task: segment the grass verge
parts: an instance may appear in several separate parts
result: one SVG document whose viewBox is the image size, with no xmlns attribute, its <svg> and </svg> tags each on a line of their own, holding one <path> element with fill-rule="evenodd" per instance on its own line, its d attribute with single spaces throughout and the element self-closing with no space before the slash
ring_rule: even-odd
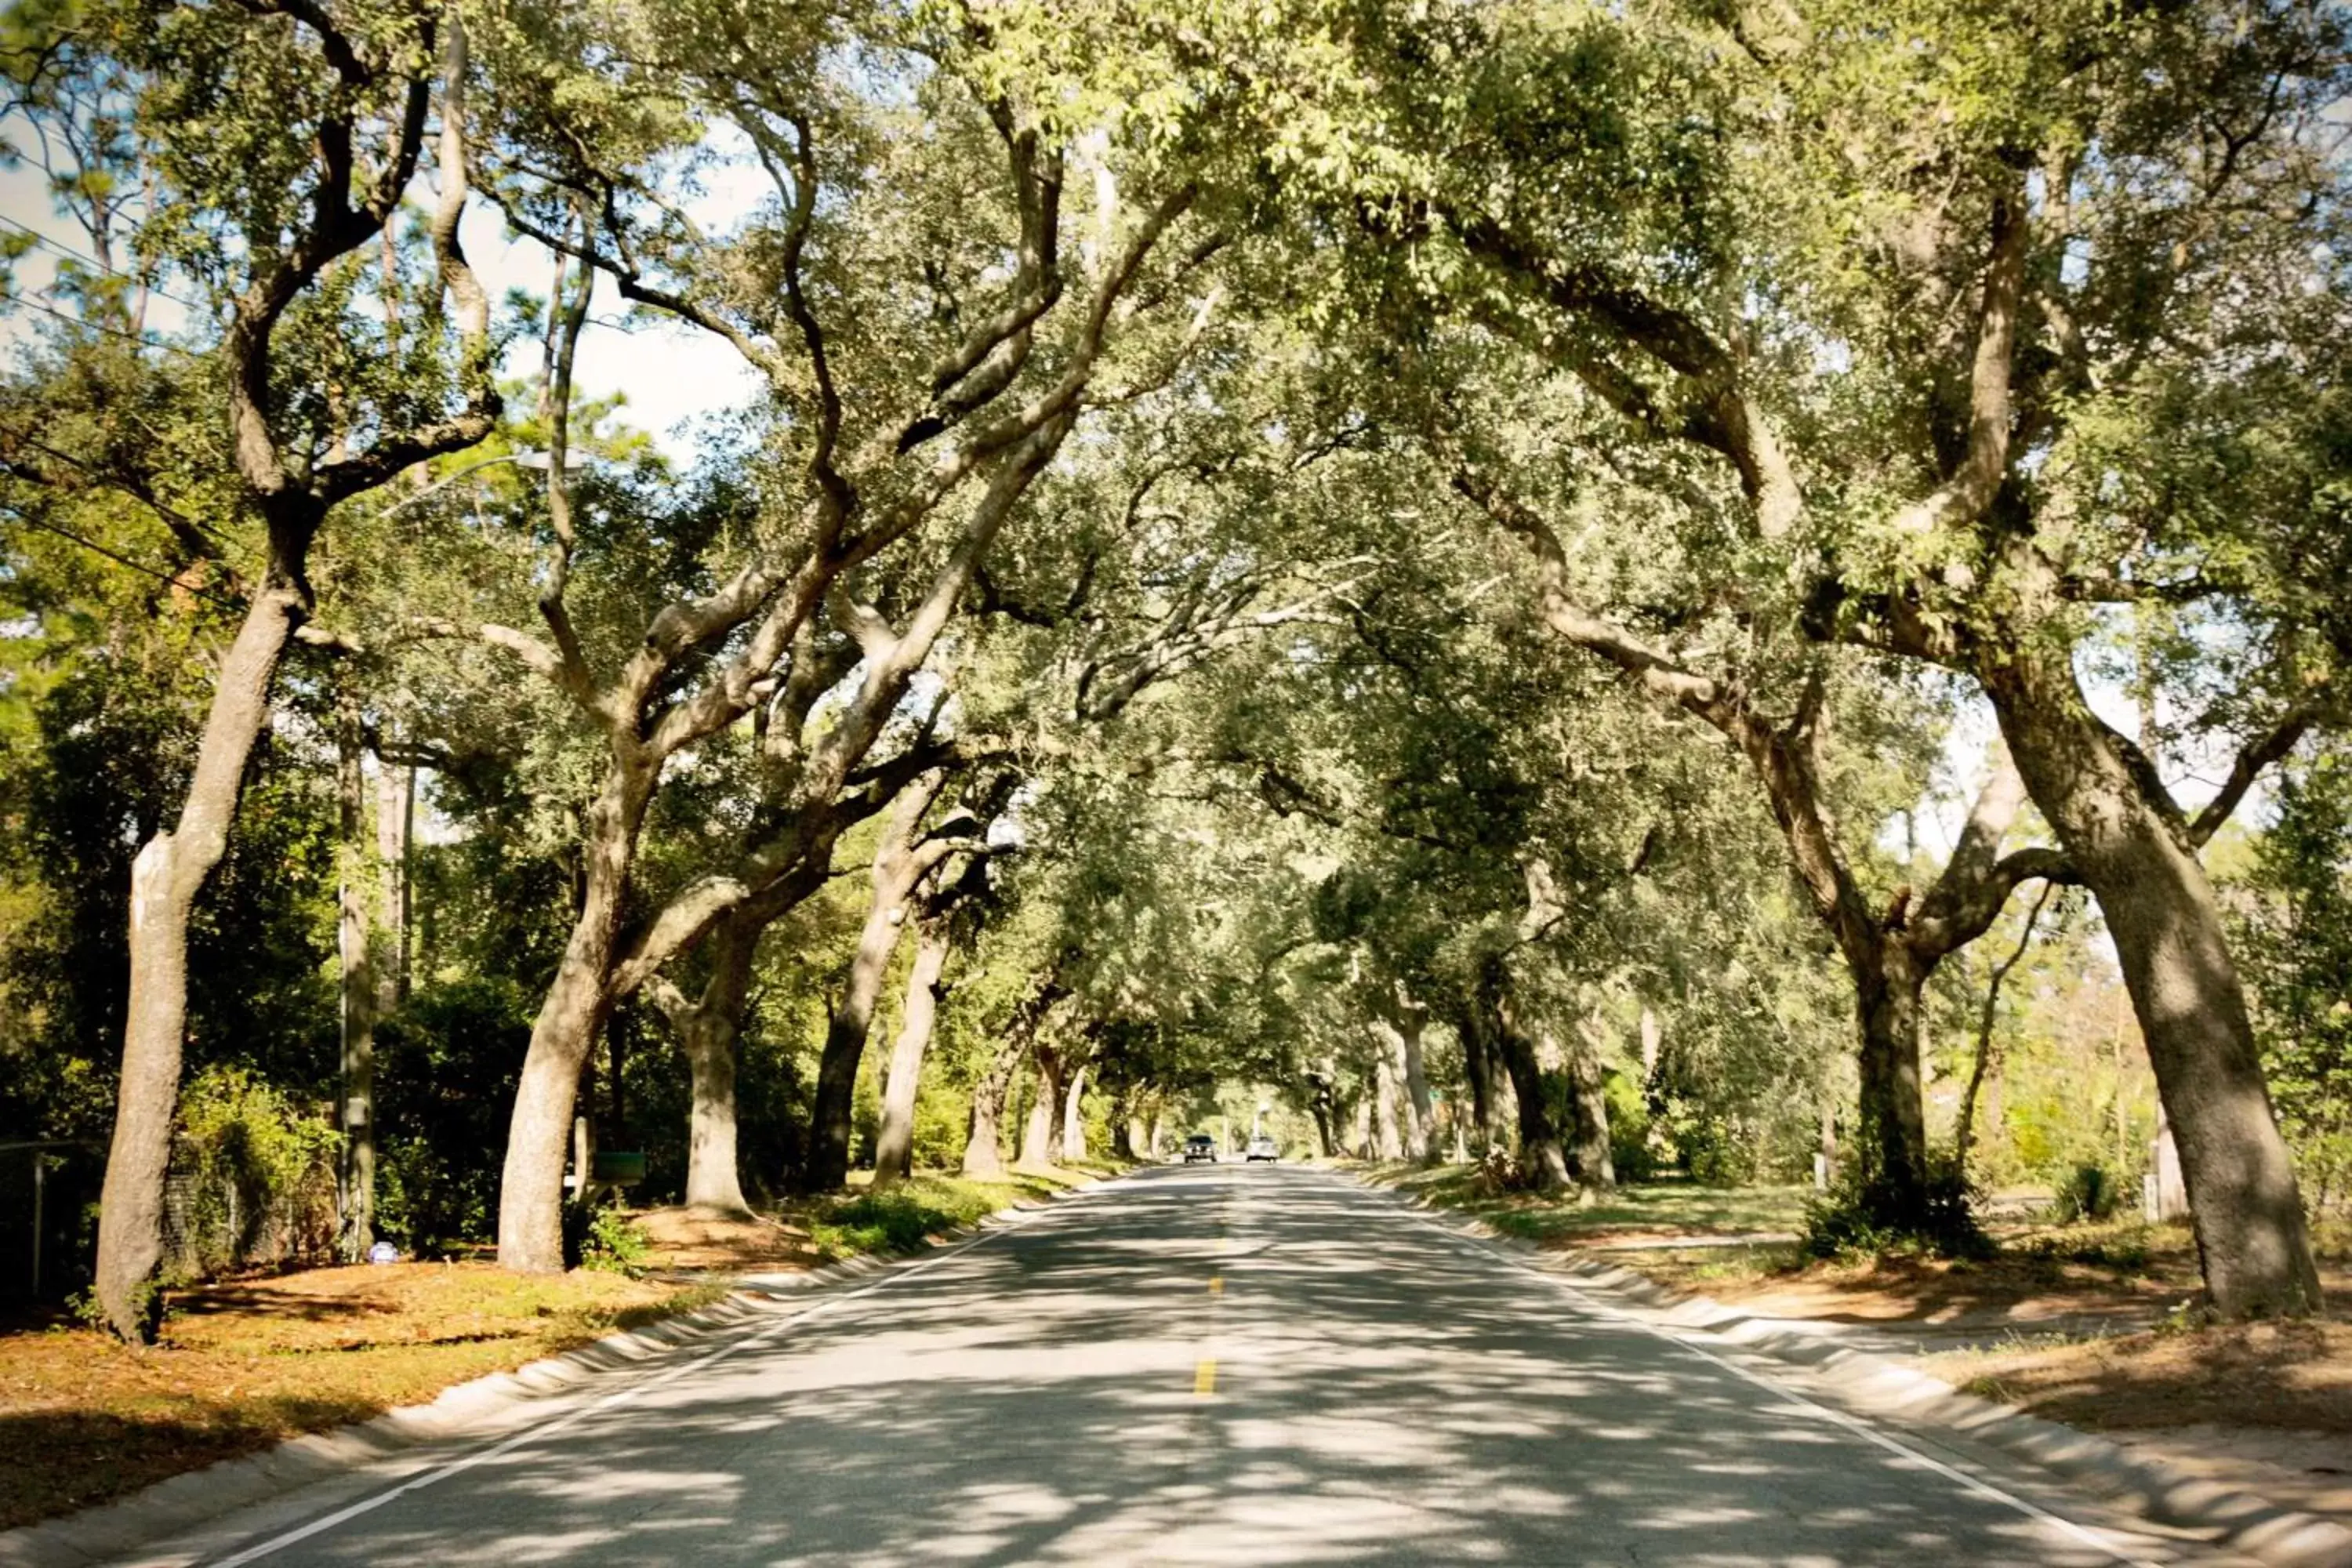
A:
<svg viewBox="0 0 2352 1568">
<path fill-rule="evenodd" d="M 161 1345 L 133 1351 L 96 1331 L 58 1322 L 0 1335 L 0 1529 L 16 1527 L 102 1502 L 182 1472 L 430 1398 L 443 1389 L 707 1304 L 726 1293 L 719 1285 L 665 1283 L 584 1270 L 556 1277 L 513 1275 L 487 1265 L 436 1263 L 328 1268 L 172 1291 Z"/>
<path fill-rule="evenodd" d="M 1016 1204 L 1039 1200 L 1128 1168 L 1090 1163 L 1083 1166 L 1014 1169 L 997 1178 L 976 1179 L 942 1172 L 928 1172 L 879 1193 L 871 1188 L 871 1173 L 853 1172 L 848 1188 L 840 1194 L 793 1199 L 761 1215 L 733 1217 L 676 1207 L 640 1211 L 630 1217 L 650 1243 L 642 1264 L 651 1270 L 671 1273 L 751 1274 L 803 1269 L 856 1256 L 916 1251 L 937 1237 Z"/>
<path fill-rule="evenodd" d="M 1444 1206 L 1472 1214 L 1500 1232 L 1543 1245 L 1665 1241 L 1690 1237 L 1714 1239 L 1742 1235 L 1787 1236 L 1801 1230 L 1812 1188 L 1801 1185 L 1720 1188 L 1686 1181 L 1626 1184 L 1602 1194 L 1585 1192 L 1549 1196 L 1491 1189 L 1475 1165 L 1428 1166 L 1391 1163 L 1360 1167 L 1370 1179 Z"/>
<path fill-rule="evenodd" d="M 865 1254 L 912 1252 L 928 1244 L 930 1238 L 1022 1202 L 1044 1198 L 1085 1180 L 1080 1173 L 1058 1168 L 1048 1171 L 1015 1170 L 995 1180 L 925 1173 L 882 1191 L 862 1190 L 819 1200 L 806 1206 L 802 1217 L 816 1258 L 830 1261 Z"/>
</svg>

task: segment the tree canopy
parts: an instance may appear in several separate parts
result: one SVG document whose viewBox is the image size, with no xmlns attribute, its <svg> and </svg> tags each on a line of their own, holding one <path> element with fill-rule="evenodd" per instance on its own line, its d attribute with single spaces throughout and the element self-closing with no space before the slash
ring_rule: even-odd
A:
<svg viewBox="0 0 2352 1568">
<path fill-rule="evenodd" d="M 191 1104 L 290 1121 L 331 1169 L 333 1247 L 495 1246 L 513 1268 L 563 1267 L 591 1143 L 646 1152 L 646 1194 L 725 1212 L 924 1166 L 1132 1155 L 1262 1100 L 1303 1152 L 1476 1161 L 1528 1185 L 1833 1175 L 1823 1224 L 1968 1248 L 1983 1186 L 2139 1167 L 2176 1145 L 2213 1307 L 2231 1315 L 2316 1309 L 2307 1213 L 2346 1200 L 2352 1073 L 2345 1050 L 2347 410 L 2347 17 L 2330 5 L 1308 4 L 256 1 L 174 6 L 52 0 L 6 20 L 9 356 L 0 406 L 0 1131 L 106 1149 L 92 1282 L 118 1332 L 151 1332 Z M 677 428 L 644 428 L 630 398 L 719 356 L 740 371 Z"/>
</svg>

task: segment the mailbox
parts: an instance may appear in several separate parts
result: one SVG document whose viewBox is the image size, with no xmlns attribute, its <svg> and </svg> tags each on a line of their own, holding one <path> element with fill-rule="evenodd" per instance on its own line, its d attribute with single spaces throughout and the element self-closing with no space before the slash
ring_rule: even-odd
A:
<svg viewBox="0 0 2352 1568">
<path fill-rule="evenodd" d="M 599 1150 L 593 1155 L 592 1180 L 596 1183 L 628 1187 L 642 1183 L 646 1176 L 646 1156 L 644 1152 L 613 1151 Z"/>
</svg>

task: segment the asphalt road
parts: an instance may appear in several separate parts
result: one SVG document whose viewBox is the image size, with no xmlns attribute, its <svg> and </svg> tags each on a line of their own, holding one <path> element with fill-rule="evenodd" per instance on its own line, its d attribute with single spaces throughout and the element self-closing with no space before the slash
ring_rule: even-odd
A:
<svg viewBox="0 0 2352 1568">
<path fill-rule="evenodd" d="M 1783 1374 L 1667 1338 L 1374 1194 L 1318 1171 L 1228 1166 L 1149 1170 L 741 1340 L 719 1353 L 684 1352 L 625 1386 L 554 1406 L 496 1445 L 446 1450 L 388 1476 L 352 1478 L 225 1522 L 159 1560 L 302 1564 L 1566 1563 L 1752 1565 L 2210 1563 L 2223 1561 L 2178 1541 L 2136 1532 L 2017 1467 L 1839 1413 L 1783 1385 Z"/>
</svg>

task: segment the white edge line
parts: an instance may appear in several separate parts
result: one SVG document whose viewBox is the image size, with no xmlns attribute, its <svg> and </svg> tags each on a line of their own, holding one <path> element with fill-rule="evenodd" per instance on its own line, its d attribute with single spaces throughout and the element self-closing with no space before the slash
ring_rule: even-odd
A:
<svg viewBox="0 0 2352 1568">
<path fill-rule="evenodd" d="M 1599 1300 L 1582 1289 L 1475 1237 L 1466 1237 L 1408 1206 L 1402 1211 L 1414 1222 L 1465 1245 L 1475 1252 L 1511 1270 L 1543 1280 L 1604 1319 L 1632 1325 L 1786 1401 L 1798 1409 L 1818 1416 L 2041 1522 L 2133 1568 L 2159 1568 L 2114 1543 L 2100 1531 L 2075 1522 L 1923 1453 L 1860 1418 L 1817 1403 L 1707 1350 L 1683 1336 Z"/>
<path fill-rule="evenodd" d="M 593 1415 L 614 1408 L 722 1359 L 756 1347 L 783 1332 L 845 1303 L 906 1279 L 1005 1235 L 1031 1227 L 1045 1216 L 1069 1213 L 1077 1201 L 1127 1179 L 1122 1174 L 1078 1190 L 1066 1200 L 1033 1208 L 998 1211 L 1008 1216 L 1002 1224 L 931 1256 L 892 1269 L 870 1282 L 811 1305 L 689 1361 L 641 1378 L 625 1387 L 460 1457 L 446 1464 L 224 1558 L 214 1560 L 210 1568 L 240 1568 L 376 1510 L 409 1493 L 420 1490 L 526 1445 L 546 1438 Z"/>
</svg>

